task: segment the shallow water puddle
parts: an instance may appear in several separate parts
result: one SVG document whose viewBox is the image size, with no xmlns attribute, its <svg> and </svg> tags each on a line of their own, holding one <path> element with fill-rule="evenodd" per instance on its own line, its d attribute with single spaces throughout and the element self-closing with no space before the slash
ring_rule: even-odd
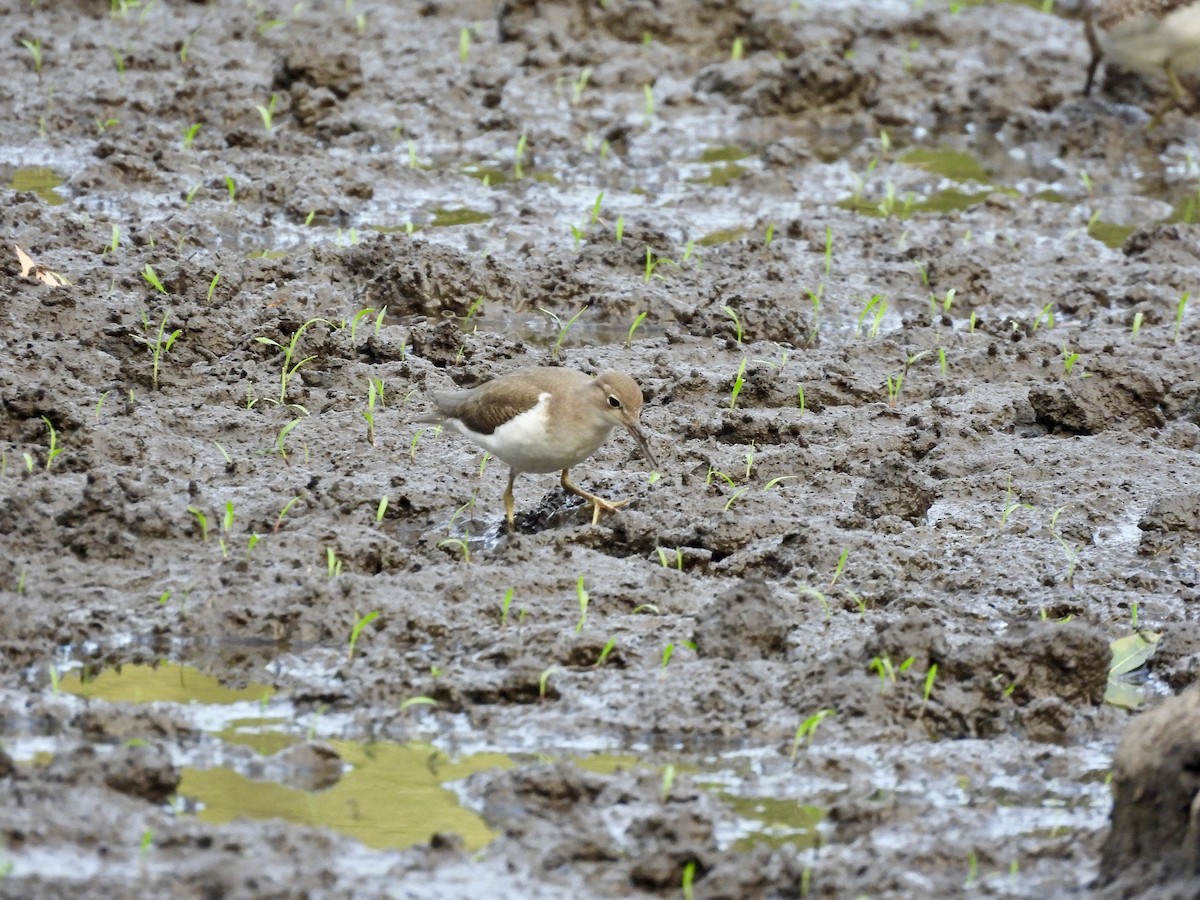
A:
<svg viewBox="0 0 1200 900">
<path fill-rule="evenodd" d="M 108 669 L 95 676 L 89 676 L 85 671 L 75 670 L 61 677 L 59 687 L 62 691 L 86 698 L 117 702 L 147 703 L 154 702 L 225 705 L 248 701 L 264 702 L 275 694 L 275 689 L 267 685 L 252 683 L 241 689 L 225 687 L 214 677 L 187 666 L 175 665 L 128 665 L 118 668 Z"/>
<path fill-rule="evenodd" d="M 62 205 L 66 202 L 65 198 L 54 189 L 65 183 L 65 178 L 50 168 L 42 167 L 27 167 L 16 169 L 11 175 L 9 181 L 9 187 L 17 191 L 28 191 L 34 193 L 49 205 L 54 206 Z"/>
<path fill-rule="evenodd" d="M 278 818 L 295 823 L 330 827 L 374 848 L 404 848 L 426 840 L 438 832 L 458 833 L 472 851 L 486 845 L 494 835 L 480 817 L 466 809 L 447 785 L 477 771 L 514 765 L 510 758 L 498 753 L 478 753 L 455 760 L 427 743 L 327 741 L 338 754 L 343 769 L 341 777 L 327 790 L 311 791 L 285 785 L 278 780 L 250 778 L 231 767 L 185 768 L 178 792 L 188 810 L 204 821 L 223 823 L 242 817 L 261 819 Z M 182 665 L 129 665 L 88 678 L 77 670 L 61 677 L 60 690 L 93 700 L 136 703 L 178 703 L 203 731 L 225 744 L 249 747 L 269 762 L 269 756 L 303 740 L 291 704 L 272 701 L 276 691 L 271 686 L 253 683 L 239 690 L 222 686 L 216 678 Z M 281 760 L 274 768 L 285 778 L 294 765 Z"/>
<path fill-rule="evenodd" d="M 335 785 L 324 791 L 309 792 L 275 782 L 253 780 L 227 768 L 185 769 L 178 794 L 197 803 L 196 816 L 206 822 L 225 823 L 243 816 L 254 818 L 279 818 L 294 823 L 330 827 L 370 847 L 402 849 L 428 840 L 435 833 L 461 834 L 469 851 L 485 846 L 495 835 L 478 816 L 463 807 L 446 784 L 488 768 L 513 766 L 512 760 L 500 754 L 478 754 L 455 761 L 429 744 L 361 743 L 334 740 L 328 742 L 350 768 Z"/>
</svg>

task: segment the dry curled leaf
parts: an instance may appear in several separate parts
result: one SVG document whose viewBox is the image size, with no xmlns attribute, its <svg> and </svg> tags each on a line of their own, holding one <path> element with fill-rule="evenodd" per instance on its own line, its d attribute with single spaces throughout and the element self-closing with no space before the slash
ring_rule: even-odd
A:
<svg viewBox="0 0 1200 900">
<path fill-rule="evenodd" d="M 14 246 L 21 269 L 19 277 L 35 279 L 51 286 L 59 287 L 68 285 L 68 281 L 63 277 L 41 265 L 34 262 L 32 258 L 15 243 Z"/>
</svg>

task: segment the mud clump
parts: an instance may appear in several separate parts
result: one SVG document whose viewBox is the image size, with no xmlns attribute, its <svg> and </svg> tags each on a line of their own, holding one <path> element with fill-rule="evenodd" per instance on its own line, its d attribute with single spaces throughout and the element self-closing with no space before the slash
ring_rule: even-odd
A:
<svg viewBox="0 0 1200 900">
<path fill-rule="evenodd" d="M 1200 876 L 1200 690 L 1193 689 L 1132 720 L 1114 758 L 1112 783 L 1114 796 L 1110 832 L 1102 847 L 1100 883 L 1109 886 L 1105 896 L 1128 896 L 1128 891 L 1139 891 L 1149 884 L 1155 884 L 1160 896 L 1195 896 L 1196 879 Z"/>
<path fill-rule="evenodd" d="M 701 614 L 701 622 L 694 633 L 697 650 L 703 656 L 723 658 L 730 661 L 780 658 L 785 654 L 792 616 L 767 583 L 760 580 L 746 580 L 718 596 Z"/>
</svg>

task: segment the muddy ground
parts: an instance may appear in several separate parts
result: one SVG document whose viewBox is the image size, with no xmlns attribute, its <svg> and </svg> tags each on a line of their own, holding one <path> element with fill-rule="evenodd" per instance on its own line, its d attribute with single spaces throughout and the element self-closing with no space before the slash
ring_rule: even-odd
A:
<svg viewBox="0 0 1200 900">
<path fill-rule="evenodd" d="M 1200 286 L 1198 122 L 1179 111 L 1146 130 L 1163 86 L 1110 72 L 1094 97 L 1080 96 L 1088 55 L 1079 21 L 1009 4 L 950 11 L 946 3 L 550 2 L 55 3 L 9 0 L 0 11 L 0 215 L 4 328 L 0 361 L 0 723 L 4 896 L 699 896 L 1055 896 L 1155 892 L 1114 860 L 1101 875 L 1113 752 L 1138 703 L 1150 708 L 1196 680 L 1200 442 L 1197 311 L 1179 300 Z M 446 832 L 380 850 L 330 828 L 269 818 L 205 821 L 180 772 L 223 764 L 263 776 L 180 705 L 79 699 L 64 684 L 149 664 L 192 666 L 228 685 L 267 684 L 292 715 L 282 773 L 318 794 L 347 770 L 337 740 L 374 748 L 426 741 L 451 759 L 486 751 L 506 758 L 445 788 L 496 835 L 477 843 Z M 517 533 L 503 530 L 504 469 L 458 436 L 415 424 L 428 390 L 474 385 L 523 365 L 626 370 L 642 384 L 657 473 L 621 433 L 573 473 L 577 484 L 632 504 L 598 522 L 548 475 L 517 482 Z M 1136 632 L 1162 634 L 1149 664 L 1114 686 L 1111 644 Z M 396 802 L 395 818 L 421 823 L 426 810 Z M 41 266 L 22 278 L 14 243 Z"/>
</svg>

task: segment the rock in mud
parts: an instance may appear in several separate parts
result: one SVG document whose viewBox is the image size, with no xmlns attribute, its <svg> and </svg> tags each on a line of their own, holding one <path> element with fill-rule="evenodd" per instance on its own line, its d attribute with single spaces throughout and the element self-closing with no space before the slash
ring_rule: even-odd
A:
<svg viewBox="0 0 1200 900">
<path fill-rule="evenodd" d="M 764 581 L 751 580 L 736 585 L 719 596 L 707 607 L 695 632 L 697 649 L 701 656 L 738 660 L 780 658 L 786 653 L 788 633 L 792 622 L 792 615 Z"/>
<path fill-rule="evenodd" d="M 1107 885 L 1114 896 L 1149 895 L 1152 884 L 1154 896 L 1194 896 L 1200 873 L 1200 690 L 1193 689 L 1132 720 L 1112 764 L 1114 797 L 1110 832 L 1102 848 L 1100 883 Z"/>
<path fill-rule="evenodd" d="M 897 454 L 893 453 L 873 465 L 867 478 L 859 490 L 854 502 L 854 511 L 869 520 L 879 519 L 884 516 L 895 516 L 915 524 L 922 520 L 937 496 L 932 481 L 924 475 L 910 462 Z"/>
</svg>

